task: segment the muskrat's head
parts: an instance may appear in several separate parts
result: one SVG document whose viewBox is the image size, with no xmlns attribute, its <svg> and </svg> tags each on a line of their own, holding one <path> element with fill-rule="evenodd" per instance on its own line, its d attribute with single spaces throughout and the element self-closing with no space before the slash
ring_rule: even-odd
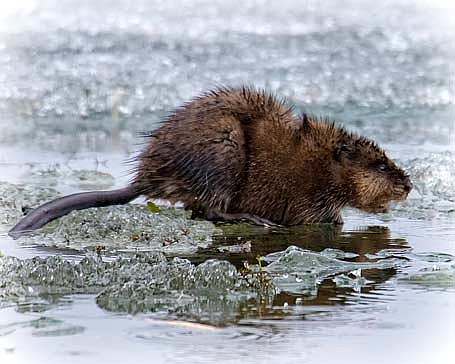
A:
<svg viewBox="0 0 455 364">
<path fill-rule="evenodd" d="M 387 156 L 384 151 L 369 139 L 348 133 L 342 129 L 338 129 L 339 131 L 337 138 L 333 148 L 333 158 L 336 165 L 336 177 L 339 183 L 343 184 L 343 189 L 347 190 L 347 204 L 353 207 L 369 212 L 387 212 L 390 201 L 405 200 L 412 188 L 412 184 L 408 175 L 391 160 Z"/>
</svg>

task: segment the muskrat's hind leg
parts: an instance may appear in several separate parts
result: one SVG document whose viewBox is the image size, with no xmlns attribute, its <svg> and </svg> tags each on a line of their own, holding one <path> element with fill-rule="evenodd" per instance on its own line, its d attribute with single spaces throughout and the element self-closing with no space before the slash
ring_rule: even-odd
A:
<svg viewBox="0 0 455 364">
<path fill-rule="evenodd" d="M 245 220 L 256 225 L 269 226 L 281 226 L 267 219 L 258 216 L 253 214 L 245 213 L 226 213 L 215 209 L 211 209 L 206 212 L 205 217 L 208 220 L 213 220 L 236 221 Z"/>
<path fill-rule="evenodd" d="M 247 158 L 245 147 L 245 135 L 241 121 L 237 118 L 212 105 L 209 112 L 197 112 L 191 108 L 183 109 L 168 123 L 151 135 L 154 139 L 140 157 L 140 164 L 135 181 L 146 189 L 145 193 L 151 196 L 183 202 L 186 208 L 193 210 L 202 207 L 204 211 L 212 208 L 221 211 L 227 211 L 237 196 L 246 174 Z"/>
</svg>

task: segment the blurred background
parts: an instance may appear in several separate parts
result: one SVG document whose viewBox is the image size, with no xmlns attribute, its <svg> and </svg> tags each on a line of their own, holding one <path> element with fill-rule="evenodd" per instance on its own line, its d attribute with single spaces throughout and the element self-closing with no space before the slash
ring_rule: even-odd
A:
<svg viewBox="0 0 455 364">
<path fill-rule="evenodd" d="M 88 151 L 109 151 L 114 141 L 116 149 L 129 152 L 137 141 L 136 132 L 151 129 L 171 109 L 201 92 L 217 85 L 253 85 L 266 88 L 283 96 L 307 111 L 331 116 L 381 142 L 407 144 L 415 146 L 448 144 L 453 132 L 453 111 L 454 7 L 450 1 L 312 1 L 285 0 L 281 1 L 248 0 L 238 3 L 230 1 L 159 1 L 20 0 L 0 2 L 0 144 L 65 152 Z M 409 153 L 404 146 L 400 153 Z"/>
</svg>

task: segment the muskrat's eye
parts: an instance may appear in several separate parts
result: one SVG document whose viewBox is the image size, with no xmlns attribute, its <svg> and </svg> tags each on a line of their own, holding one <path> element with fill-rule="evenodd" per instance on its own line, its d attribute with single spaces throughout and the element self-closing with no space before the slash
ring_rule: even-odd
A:
<svg viewBox="0 0 455 364">
<path fill-rule="evenodd" d="M 377 169 L 382 172 L 386 171 L 387 169 L 387 165 L 383 163 L 381 163 L 377 165 Z"/>
</svg>

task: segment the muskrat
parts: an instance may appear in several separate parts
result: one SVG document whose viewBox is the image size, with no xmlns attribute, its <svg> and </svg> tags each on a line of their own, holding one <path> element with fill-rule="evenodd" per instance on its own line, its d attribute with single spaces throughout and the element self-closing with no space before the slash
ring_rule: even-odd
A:
<svg viewBox="0 0 455 364">
<path fill-rule="evenodd" d="M 341 213 L 342 207 L 349 206 L 374 213 L 387 211 L 390 201 L 405 199 L 413 186 L 409 178 L 373 141 L 349 132 L 330 121 L 303 114 L 299 116 L 281 99 L 264 91 L 245 87 L 241 88 L 219 88 L 195 98 L 170 114 L 160 127 L 146 135 L 150 141 L 138 159 L 138 166 L 130 184 L 120 190 L 79 193 L 56 199 L 33 210 L 14 226 L 9 233 L 15 237 L 26 231 L 38 229 L 47 223 L 74 210 L 126 203 L 141 195 L 175 202 L 179 201 L 196 216 L 211 220 L 246 220 L 258 224 L 292 225 L 314 223 L 342 223 Z"/>
</svg>

